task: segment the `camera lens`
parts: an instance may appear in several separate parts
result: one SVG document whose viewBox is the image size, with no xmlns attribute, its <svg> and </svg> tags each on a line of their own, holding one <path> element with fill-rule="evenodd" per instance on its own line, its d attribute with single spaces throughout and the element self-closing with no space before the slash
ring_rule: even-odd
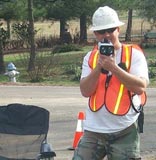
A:
<svg viewBox="0 0 156 160">
<path fill-rule="evenodd" d="M 113 48 L 112 47 L 108 47 L 108 52 L 110 55 L 113 54 Z"/>
<path fill-rule="evenodd" d="M 102 54 L 106 54 L 107 52 L 107 48 L 104 46 L 103 46 L 99 49 L 102 49 L 100 51 Z"/>
</svg>

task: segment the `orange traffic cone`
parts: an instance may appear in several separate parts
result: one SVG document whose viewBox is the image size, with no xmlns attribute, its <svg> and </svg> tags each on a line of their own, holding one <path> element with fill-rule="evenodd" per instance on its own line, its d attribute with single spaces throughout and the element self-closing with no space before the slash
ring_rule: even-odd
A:
<svg viewBox="0 0 156 160">
<path fill-rule="evenodd" d="M 83 134 L 83 121 L 85 118 L 85 113 L 83 112 L 79 112 L 78 116 L 78 120 L 76 130 L 74 137 L 72 148 L 69 148 L 69 150 L 74 150 L 77 146 L 80 139 Z"/>
</svg>

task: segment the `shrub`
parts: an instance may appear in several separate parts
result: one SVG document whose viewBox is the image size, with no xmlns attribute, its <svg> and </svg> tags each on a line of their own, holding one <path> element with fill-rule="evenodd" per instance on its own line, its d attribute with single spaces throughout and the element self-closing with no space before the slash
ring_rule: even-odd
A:
<svg viewBox="0 0 156 160">
<path fill-rule="evenodd" d="M 81 64 L 72 64 L 66 67 L 66 74 L 70 75 L 74 75 L 73 76 L 72 80 L 77 81 L 79 81 L 81 76 Z"/>
<path fill-rule="evenodd" d="M 74 51 L 81 51 L 82 50 L 80 46 L 81 45 L 69 44 L 66 44 L 62 45 L 58 45 L 54 46 L 52 52 L 55 53 L 60 53 Z"/>
<path fill-rule="evenodd" d="M 33 70 L 29 71 L 27 69 L 28 64 L 29 60 L 29 54 L 20 54 L 20 65 L 25 67 L 24 69 L 27 73 L 28 76 L 30 80 L 30 82 L 42 82 L 45 78 L 46 77 L 51 75 L 51 73 L 53 66 L 55 66 L 58 61 L 59 60 L 55 60 L 54 57 L 55 55 L 50 53 L 44 52 L 40 52 L 42 53 L 37 53 L 35 64 L 35 68 Z"/>
</svg>

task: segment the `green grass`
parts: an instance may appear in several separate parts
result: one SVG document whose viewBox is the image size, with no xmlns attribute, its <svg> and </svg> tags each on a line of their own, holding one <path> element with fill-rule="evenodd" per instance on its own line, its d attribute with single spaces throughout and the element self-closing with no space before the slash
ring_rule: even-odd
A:
<svg viewBox="0 0 156 160">
<path fill-rule="evenodd" d="M 53 56 L 50 51 L 48 52 L 39 52 L 38 55 L 38 60 L 37 65 L 38 67 L 35 72 L 28 74 L 27 70 L 27 66 L 28 56 L 27 58 L 28 53 L 12 54 L 8 54 L 4 56 L 5 65 L 7 66 L 8 62 L 12 62 L 16 65 L 17 69 L 20 73 L 18 77 L 17 76 L 17 81 L 23 83 L 37 83 L 47 85 L 79 85 L 79 80 L 80 72 L 79 70 L 81 67 L 84 55 L 90 50 L 92 49 L 92 46 L 84 46 L 86 47 L 82 47 L 82 51 L 74 51 L 62 53 L 58 53 Z M 151 64 L 151 59 L 154 60 L 154 72 L 155 70 L 155 59 L 156 61 L 155 54 L 155 48 L 146 48 L 148 49 L 144 49 L 147 59 L 148 63 L 150 62 Z M 0 81 L 1 83 L 8 82 L 8 77 L 4 76 L 5 75 L 0 75 Z M 156 85 L 156 80 L 153 76 L 150 80 L 150 86 L 153 86 L 152 87 Z M 51 59 L 51 64 L 47 70 L 45 69 L 48 64 Z M 46 72 L 43 74 L 39 75 L 40 72 Z M 35 75 L 40 77 L 36 79 Z"/>
<path fill-rule="evenodd" d="M 27 69 L 28 59 L 27 55 L 29 54 L 27 53 L 13 54 L 8 54 L 4 56 L 5 65 L 6 67 L 9 62 L 13 62 L 16 65 L 17 69 L 20 73 L 17 79 L 18 82 L 27 83 L 31 83 L 31 82 L 43 84 L 48 85 L 48 84 L 53 85 L 78 85 L 79 83 L 79 79 L 74 77 L 76 73 L 77 69 L 77 66 L 81 66 L 82 64 L 83 59 L 84 55 L 88 51 L 89 47 L 83 47 L 82 51 L 74 51 L 62 53 L 58 53 L 53 55 L 51 51 L 47 52 L 38 52 L 37 55 L 37 66 L 38 66 L 35 71 L 28 74 Z M 7 82 L 9 78 L 3 75 L 0 75 L 0 83 Z M 40 78 L 36 79 L 35 75 L 39 77 Z M 45 68 L 49 65 L 48 69 Z M 43 75 L 39 75 L 41 72 L 42 74 Z M 44 72 L 46 73 L 42 73 L 43 72 Z"/>
</svg>

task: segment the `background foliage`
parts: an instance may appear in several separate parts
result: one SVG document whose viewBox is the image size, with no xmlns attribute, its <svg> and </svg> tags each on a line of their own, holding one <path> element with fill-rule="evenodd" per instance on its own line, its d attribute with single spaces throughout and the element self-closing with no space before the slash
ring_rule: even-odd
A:
<svg viewBox="0 0 156 160">
<path fill-rule="evenodd" d="M 118 14 L 126 18 L 122 20 L 127 24 L 123 30 L 121 37 L 123 42 L 127 41 L 126 43 L 136 43 L 141 43 L 143 39 L 143 26 L 144 22 L 148 22 L 149 25 L 148 30 L 155 30 L 156 18 L 156 9 L 155 11 L 156 1 L 154 0 L 131 0 L 133 1 L 125 0 L 78 0 L 80 1 L 74 0 L 1 0 L 0 3 L 0 30 L 6 32 L 7 38 L 2 36 L 1 35 L 0 42 L 0 72 L 2 75 L 5 71 L 5 66 L 8 61 L 4 58 L 5 53 L 13 53 L 21 52 L 20 56 L 22 64 L 19 68 L 23 68 L 22 72 L 25 72 L 25 79 L 35 82 L 43 81 L 47 75 L 54 78 L 56 74 L 55 71 L 51 71 L 51 65 L 57 66 L 58 63 L 54 63 L 56 57 L 60 57 L 59 61 L 57 58 L 57 62 L 61 61 L 60 59 L 64 59 L 63 56 L 57 55 L 62 51 L 66 53 L 73 54 L 80 51 L 76 51 L 89 44 L 91 39 L 93 44 L 95 40 L 90 34 L 88 28 L 91 23 L 91 17 L 95 10 L 100 6 L 107 5 L 117 10 Z M 47 21 L 53 24 L 58 21 L 59 23 L 57 30 L 59 30 L 59 34 L 55 35 L 56 31 L 53 35 L 49 34 L 37 36 L 41 29 L 42 28 L 35 28 L 35 24 L 41 24 Z M 75 78 L 72 79 L 79 79 L 81 66 L 79 62 L 74 62 L 74 64 L 68 64 L 62 70 L 62 76 L 67 73 L 72 75 L 74 72 Z M 152 57 L 149 61 L 149 66 L 150 76 L 152 79 L 155 75 L 154 67 L 155 63 L 154 61 L 156 59 Z M 79 27 L 74 30 L 72 30 L 68 22 L 71 21 L 75 21 L 79 23 Z M 68 39 L 63 39 L 66 32 L 71 35 L 72 39 L 69 44 Z M 151 41 L 152 45 L 143 45 L 149 47 L 155 47 L 155 41 Z M 141 32 L 138 28 L 133 27 L 134 25 L 141 26 Z M 42 52 L 37 51 L 40 49 L 49 50 Z M 54 30 L 51 24 L 51 30 Z M 22 54 L 24 51 L 28 51 L 26 53 Z M 13 58 L 11 61 L 16 62 Z M 44 32 L 47 31 L 43 28 Z M 26 78 L 27 75 L 30 78 Z M 136 20 L 138 20 L 136 25 Z M 17 65 L 19 64 L 17 60 Z M 135 30 L 131 29 L 135 28 Z M 56 67 L 52 67 L 53 69 Z"/>
</svg>

